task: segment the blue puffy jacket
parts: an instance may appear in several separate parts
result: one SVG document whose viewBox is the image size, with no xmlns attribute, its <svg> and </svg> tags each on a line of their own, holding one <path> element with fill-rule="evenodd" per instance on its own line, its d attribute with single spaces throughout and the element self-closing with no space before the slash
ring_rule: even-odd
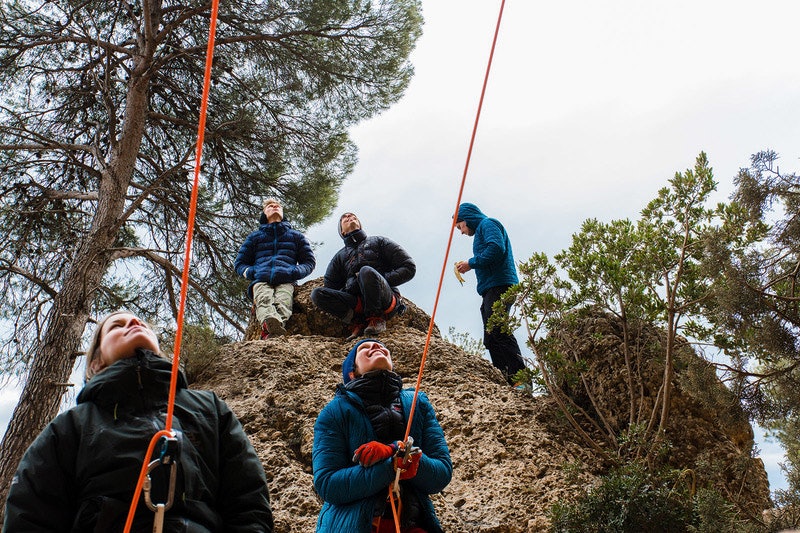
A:
<svg viewBox="0 0 800 533">
<path fill-rule="evenodd" d="M 361 398 L 340 385 L 332 401 L 328 403 L 317 418 L 314 429 L 313 460 L 313 475 L 314 487 L 324 502 L 318 518 L 316 532 L 321 533 L 369 533 L 376 503 L 386 499 L 388 488 L 395 478 L 391 458 L 367 468 L 352 462 L 353 453 L 360 445 L 377 439 L 372 425 L 364 410 Z M 415 491 L 421 502 L 426 523 L 419 525 L 430 533 L 443 533 L 428 495 L 439 492 L 447 486 L 452 476 L 452 464 L 443 432 L 432 407 L 425 394 L 420 392 L 410 434 L 423 452 L 416 477 L 402 482 L 404 491 Z M 400 396 L 406 423 L 413 399 L 413 390 L 402 390 Z"/>
<path fill-rule="evenodd" d="M 492 287 L 518 284 L 518 278 L 510 240 L 504 228 L 500 222 L 483 214 L 478 207 L 470 203 L 463 203 L 459 206 L 458 219 L 465 221 L 468 227 L 474 231 L 473 252 L 473 257 L 468 260 L 470 267 L 475 270 L 477 281 L 477 292 L 482 296 Z"/>
<path fill-rule="evenodd" d="M 267 223 L 266 217 L 262 212 L 259 229 L 249 234 L 240 248 L 234 263 L 236 272 L 252 281 L 248 287 L 248 297 L 253 298 L 252 288 L 255 283 L 262 282 L 277 285 L 295 282 L 311 274 L 315 267 L 315 258 L 309 242 L 301 232 L 293 229 L 290 223 L 286 221 Z"/>
</svg>

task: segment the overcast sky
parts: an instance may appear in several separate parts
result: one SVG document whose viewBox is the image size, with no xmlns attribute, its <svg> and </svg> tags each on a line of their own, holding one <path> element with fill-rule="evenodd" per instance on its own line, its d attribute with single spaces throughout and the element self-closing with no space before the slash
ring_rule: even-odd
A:
<svg viewBox="0 0 800 533">
<path fill-rule="evenodd" d="M 552 255 L 569 246 L 571 236 L 588 217 L 604 220 L 635 217 L 675 173 L 693 167 L 698 154 L 705 150 L 719 185 L 718 201 L 728 199 L 738 168 L 749 166 L 750 155 L 765 148 L 779 152 L 783 171 L 800 171 L 800 105 L 800 70 L 797 66 L 796 22 L 800 19 L 800 3 L 792 1 L 699 1 L 644 2 L 640 0 L 539 2 L 507 0 L 463 198 L 478 205 L 488 215 L 500 219 L 510 234 L 517 260 L 528 258 L 536 251 Z M 417 276 L 400 291 L 431 314 L 492 39 L 500 7 L 500 0 L 423 0 L 424 32 L 413 55 L 416 74 L 404 98 L 384 114 L 355 128 L 352 133 L 360 151 L 359 166 L 343 186 L 335 215 L 306 233 L 311 240 L 324 243 L 317 250 L 318 266 L 312 277 L 321 276 L 331 256 L 342 245 L 335 231 L 339 214 L 348 210 L 358 214 L 367 233 L 387 235 L 406 248 L 418 264 Z M 456 232 L 435 321 L 445 335 L 450 327 L 479 338 L 481 326 L 474 274 L 468 272 L 466 285 L 460 287 L 449 267 L 456 260 L 470 258 L 472 240 Z M 762 440 L 758 443 L 769 474 L 772 489 L 786 486 L 776 463 L 783 458 L 780 447 Z"/>
<path fill-rule="evenodd" d="M 700 150 L 706 152 L 719 185 L 719 200 L 728 198 L 737 169 L 748 166 L 750 154 L 765 148 L 779 152 L 782 171 L 799 171 L 800 141 L 800 70 L 797 66 L 796 24 L 800 17 L 800 3 L 792 0 L 647 2 L 641 0 L 534 2 L 527 0 L 507 0 L 463 199 L 476 204 L 488 215 L 499 219 L 509 231 L 518 261 L 541 251 L 551 256 L 567 246 L 585 218 L 611 219 L 634 218 L 675 173 L 692 167 Z M 431 314 L 498 12 L 501 0 L 423 0 L 424 32 L 412 57 L 416 73 L 404 98 L 388 111 L 351 131 L 360 151 L 359 164 L 343 187 L 334 216 L 306 232 L 311 241 L 322 243 L 316 250 L 318 266 L 312 277 L 321 276 L 330 258 L 341 245 L 335 226 L 341 211 L 357 212 L 367 233 L 389 236 L 408 250 L 418 265 L 417 276 L 400 290 L 415 303 Z M 474 274 L 468 272 L 466 285 L 460 286 L 448 268 L 436 317 L 443 334 L 451 327 L 479 338 L 481 328 Z M 776 465 L 782 454 L 778 446 L 759 442 L 773 489 L 786 485 Z M 448 265 L 471 256 L 472 240 L 455 233 Z M 16 400 L 0 398 L 0 427 L 5 427 L 8 411 Z"/>
</svg>

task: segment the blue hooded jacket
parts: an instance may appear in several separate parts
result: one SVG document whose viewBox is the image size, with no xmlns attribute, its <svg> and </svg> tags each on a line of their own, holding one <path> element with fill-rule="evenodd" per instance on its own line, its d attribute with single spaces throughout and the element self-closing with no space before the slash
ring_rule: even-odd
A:
<svg viewBox="0 0 800 533">
<path fill-rule="evenodd" d="M 248 297 L 253 298 L 253 284 L 261 282 L 277 285 L 295 282 L 311 274 L 316 264 L 314 255 L 309 242 L 302 233 L 292 228 L 291 224 L 286 221 L 268 223 L 265 215 L 261 213 L 259 229 L 249 234 L 240 248 L 234 263 L 236 272 L 252 281 L 248 287 Z"/>
<path fill-rule="evenodd" d="M 334 397 L 323 409 L 315 423 L 312 459 L 314 487 L 324 502 L 318 518 L 316 533 L 369 533 L 376 503 L 386 498 L 389 487 L 394 480 L 394 471 L 391 458 L 367 468 L 352 462 L 353 453 L 361 445 L 377 439 L 360 397 L 340 384 Z M 448 447 L 432 406 L 424 393 L 420 393 L 410 434 L 423 452 L 416 477 L 402 482 L 405 490 L 414 490 L 422 503 L 427 523 L 421 526 L 430 533 L 443 533 L 428 495 L 442 491 L 452 479 L 452 466 Z M 406 422 L 414 396 L 413 390 L 400 390 L 400 398 Z"/>
<path fill-rule="evenodd" d="M 477 281 L 477 291 L 482 297 L 491 287 L 511 285 L 519 283 L 510 240 L 504 228 L 500 222 L 483 214 L 478 207 L 471 203 L 462 203 L 459 207 L 457 220 L 463 220 L 470 229 L 474 231 L 473 256 L 468 262 L 471 268 L 475 270 Z"/>
</svg>

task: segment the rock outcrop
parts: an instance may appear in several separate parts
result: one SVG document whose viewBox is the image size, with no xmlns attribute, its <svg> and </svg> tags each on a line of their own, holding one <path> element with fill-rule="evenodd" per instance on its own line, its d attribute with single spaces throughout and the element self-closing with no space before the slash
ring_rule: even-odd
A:
<svg viewBox="0 0 800 533">
<path fill-rule="evenodd" d="M 671 466 L 691 473 L 698 485 L 712 487 L 751 516 L 759 516 L 770 504 L 769 485 L 762 459 L 750 456 L 754 446 L 753 429 L 737 398 L 717 377 L 714 367 L 696 354 L 689 344 L 679 337 L 674 357 L 673 391 L 667 431 L 670 445 L 665 451 L 666 460 Z M 648 324 L 630 324 L 627 331 L 629 363 L 625 364 L 623 332 L 618 318 L 602 312 L 590 312 L 565 321 L 563 329 L 553 333 L 568 359 L 581 361 L 587 378 L 569 392 L 575 402 L 600 421 L 599 410 L 603 413 L 602 424 L 620 434 L 632 421 L 648 421 L 654 412 L 655 401 L 664 378 L 664 332 Z M 660 415 L 660 406 L 655 411 L 656 418 Z"/>
<path fill-rule="evenodd" d="M 444 530 L 450 533 L 509 533 L 545 531 L 549 523 L 548 512 L 553 503 L 570 500 L 593 483 L 606 465 L 577 438 L 549 399 L 510 389 L 501 375 L 487 360 L 468 354 L 433 331 L 421 384 L 433 404 L 449 444 L 454 466 L 453 480 L 445 490 L 432 498 Z M 278 533 L 312 532 L 321 503 L 313 490 L 311 460 L 314 422 L 319 411 L 330 400 L 341 377 L 341 362 L 353 343 L 344 341 L 348 332 L 334 320 L 314 308 L 308 297 L 310 290 L 321 282 L 317 280 L 301 285 L 295 293 L 295 313 L 287 325 L 288 336 L 265 340 L 251 340 L 223 347 L 221 354 L 192 386 L 216 391 L 238 415 L 264 464 L 268 477 Z M 380 338 L 392 351 L 395 368 L 411 388 L 416 381 L 430 318 L 412 303 L 407 313 L 392 320 Z M 708 449 L 720 441 L 733 445 L 730 436 L 722 432 L 709 432 L 697 445 Z M 767 507 L 759 491 L 752 490 L 754 507 Z M 248 338 L 257 338 L 257 327 L 248 329 Z M 755 478 L 766 480 L 763 465 Z"/>
</svg>

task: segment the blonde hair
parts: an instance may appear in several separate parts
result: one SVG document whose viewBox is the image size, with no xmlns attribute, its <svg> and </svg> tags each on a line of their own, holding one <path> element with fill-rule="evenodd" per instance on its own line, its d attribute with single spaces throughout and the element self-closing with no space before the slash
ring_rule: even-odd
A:
<svg viewBox="0 0 800 533">
<path fill-rule="evenodd" d="M 275 203 L 282 207 L 283 208 L 282 202 L 276 198 L 272 197 L 269 197 L 264 200 L 262 204 L 262 210 L 266 208 L 270 203 Z"/>
<path fill-rule="evenodd" d="M 102 330 L 105 323 L 111 318 L 120 314 L 126 314 L 137 315 L 125 309 L 112 312 L 108 314 L 97 323 L 95 330 L 89 343 L 86 350 L 85 373 L 85 382 L 87 382 L 103 370 L 95 372 L 92 367 L 92 362 L 100 355 L 100 347 L 102 339 Z M 152 327 L 147 323 L 142 321 L 145 326 L 152 331 L 154 331 Z M 163 357 L 163 353 L 158 354 Z"/>
</svg>

